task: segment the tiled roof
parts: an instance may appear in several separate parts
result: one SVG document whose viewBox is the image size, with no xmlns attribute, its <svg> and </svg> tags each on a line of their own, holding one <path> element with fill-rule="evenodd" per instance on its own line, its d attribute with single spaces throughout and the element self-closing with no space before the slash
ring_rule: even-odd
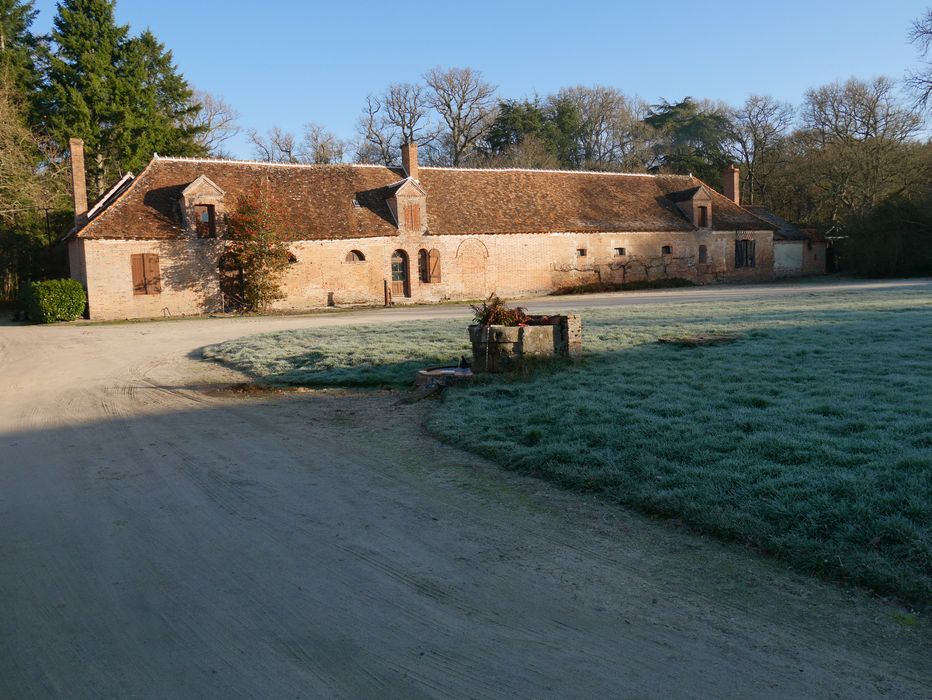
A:
<svg viewBox="0 0 932 700">
<path fill-rule="evenodd" d="M 155 158 L 120 196 L 76 234 L 85 238 L 171 238 L 181 235 L 178 202 L 184 188 L 203 174 L 226 192 L 225 201 L 233 205 L 239 196 L 261 186 L 285 223 L 291 240 L 343 239 L 398 235 L 386 198 L 405 176 L 402 169 L 361 165 L 288 165 L 203 159 Z M 656 176 L 560 171 L 460 169 L 421 167 L 419 184 L 427 193 L 427 222 L 429 234 L 450 235 L 574 232 L 690 231 L 694 228 L 666 196 L 703 184 L 690 176 Z M 719 230 L 767 230 L 775 228 L 708 188 L 713 198 L 713 225 Z"/>
<path fill-rule="evenodd" d="M 777 229 L 774 233 L 774 240 L 808 240 L 809 238 L 798 226 L 780 217 L 761 205 L 747 205 L 745 208 L 758 217 L 774 225 Z"/>
</svg>

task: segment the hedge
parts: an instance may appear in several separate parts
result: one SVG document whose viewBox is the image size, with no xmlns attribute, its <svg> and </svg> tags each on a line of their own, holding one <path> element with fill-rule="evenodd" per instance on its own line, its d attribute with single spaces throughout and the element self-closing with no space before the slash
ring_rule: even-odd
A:
<svg viewBox="0 0 932 700">
<path fill-rule="evenodd" d="M 30 320 L 41 323 L 51 323 L 59 321 L 72 321 L 83 315 L 87 302 L 87 297 L 81 284 L 73 279 L 54 279 L 29 283 L 24 286 L 21 299 L 24 308 Z"/>
</svg>

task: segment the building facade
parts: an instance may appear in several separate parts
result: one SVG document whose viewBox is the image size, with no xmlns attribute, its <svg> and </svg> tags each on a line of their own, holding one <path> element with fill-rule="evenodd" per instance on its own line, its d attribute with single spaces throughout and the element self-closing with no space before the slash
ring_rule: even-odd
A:
<svg viewBox="0 0 932 700">
<path fill-rule="evenodd" d="M 725 197 L 693 177 L 562 171 L 490 170 L 418 167 L 416 145 L 403 148 L 403 168 L 363 165 L 301 165 L 155 157 L 138 177 L 127 176 L 89 210 L 83 197 L 83 173 L 74 174 L 76 225 L 67 236 L 71 274 L 87 288 L 90 318 L 110 319 L 210 313 L 234 308 L 241 271 L 224 251 L 224 219 L 248 193 L 261 192 L 288 239 L 292 260 L 285 274 L 280 310 L 303 310 L 338 304 L 418 303 L 482 298 L 493 292 L 506 297 L 546 294 L 561 288 L 598 283 L 611 284 L 680 277 L 700 283 L 769 279 L 775 275 L 774 235 L 780 227 L 738 204 L 736 170 L 726 170 Z M 72 143 L 73 164 L 77 170 L 82 158 L 80 142 Z"/>
</svg>

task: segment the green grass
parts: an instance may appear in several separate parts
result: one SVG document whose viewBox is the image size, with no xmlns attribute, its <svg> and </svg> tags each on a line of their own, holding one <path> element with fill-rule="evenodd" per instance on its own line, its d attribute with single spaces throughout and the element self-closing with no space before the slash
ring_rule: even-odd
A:
<svg viewBox="0 0 932 700">
<path fill-rule="evenodd" d="M 627 306 L 583 313 L 586 354 L 582 361 L 540 366 L 526 379 L 500 379 L 448 392 L 427 421 L 432 434 L 499 462 L 504 467 L 538 475 L 568 488 L 597 493 L 645 513 L 679 518 L 693 528 L 773 554 L 801 570 L 855 583 L 914 602 L 932 600 L 932 293 L 921 290 L 889 290 L 724 303 Z M 207 349 L 204 354 L 277 384 L 342 385 L 408 385 L 417 367 L 454 360 L 466 351 L 466 325 L 458 320 L 281 333 L 246 338 Z M 657 337 L 716 332 L 739 335 L 737 343 L 714 347 L 682 348 L 655 343 Z"/>
</svg>

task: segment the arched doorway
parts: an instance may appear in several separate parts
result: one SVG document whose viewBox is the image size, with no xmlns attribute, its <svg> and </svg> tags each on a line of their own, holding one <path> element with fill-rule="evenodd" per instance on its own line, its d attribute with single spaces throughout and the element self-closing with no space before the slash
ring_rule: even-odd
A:
<svg viewBox="0 0 932 700">
<path fill-rule="evenodd" d="M 393 252 L 391 259 L 391 287 L 392 297 L 396 296 L 411 297 L 410 280 L 409 259 L 407 253 L 403 250 L 399 249 Z"/>
<path fill-rule="evenodd" d="M 244 272 L 235 255 L 226 252 L 220 257 L 218 267 L 221 297 L 224 312 L 234 312 L 242 310 L 244 303 Z"/>
</svg>

